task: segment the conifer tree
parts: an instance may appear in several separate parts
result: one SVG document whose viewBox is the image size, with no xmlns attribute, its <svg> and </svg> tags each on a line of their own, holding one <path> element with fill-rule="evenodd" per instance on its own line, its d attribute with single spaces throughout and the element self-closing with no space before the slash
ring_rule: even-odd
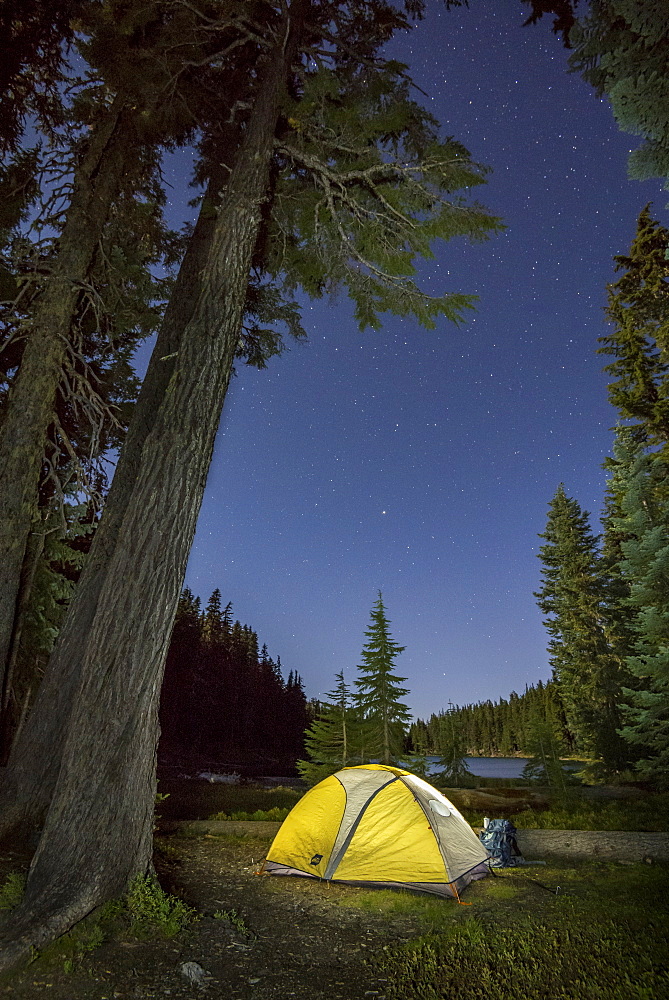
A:
<svg viewBox="0 0 669 1000">
<path fill-rule="evenodd" d="M 200 638 L 202 633 L 202 614 L 200 598 L 195 596 L 190 588 L 186 586 L 180 596 L 175 623 L 179 621 L 180 625 L 189 633 Z"/>
<path fill-rule="evenodd" d="M 340 769 L 351 765 L 355 758 L 355 724 L 350 690 L 342 671 L 335 676 L 337 683 L 333 690 L 325 695 L 326 701 L 320 704 L 319 713 L 305 733 L 305 746 L 309 759 L 297 761 L 298 773 L 310 787 Z"/>
<path fill-rule="evenodd" d="M 5 764 L 14 738 L 18 737 L 27 718 L 56 637 L 86 559 L 96 521 L 90 504 L 77 503 L 69 490 L 68 495 L 60 505 L 56 514 L 42 506 L 42 518 L 32 531 L 29 551 L 24 561 L 15 626 L 0 703 L 0 762 Z"/>
<path fill-rule="evenodd" d="M 160 718 L 162 731 L 159 749 L 160 759 L 170 764 L 177 763 L 188 773 L 199 748 L 197 740 L 202 730 L 201 708 L 202 704 L 200 684 L 203 673 L 204 659 L 207 652 L 203 638 L 203 619 L 200 598 L 195 596 L 190 588 L 185 588 L 180 596 L 170 640 L 168 663 L 161 692 Z M 198 703 L 198 729 L 192 725 L 193 717 L 192 705 Z M 183 752 L 183 742 L 188 744 L 188 753 Z"/>
<path fill-rule="evenodd" d="M 372 609 L 370 627 L 365 633 L 368 639 L 362 650 L 362 663 L 358 668 L 360 673 L 354 682 L 357 689 L 355 704 L 365 728 L 365 754 L 367 758 L 379 756 L 381 763 L 390 764 L 400 759 L 404 748 L 405 731 L 410 719 L 410 710 L 401 700 L 409 691 L 401 685 L 406 678 L 397 676 L 394 672 L 395 659 L 406 648 L 394 642 L 391 638 L 381 592 L 379 592 L 378 599 Z"/>
<path fill-rule="evenodd" d="M 279 734 L 275 733 L 278 743 L 287 754 L 294 760 L 304 754 L 304 733 L 309 721 L 309 717 L 303 681 L 298 672 L 294 671 L 283 689 L 283 698 L 285 709 L 282 723 L 287 736 L 282 745 Z"/>
<path fill-rule="evenodd" d="M 159 149 L 192 133 L 193 121 L 179 99 L 180 91 L 158 100 L 159 86 L 179 72 L 181 56 L 174 56 L 174 18 L 165 17 L 160 31 L 146 32 L 148 10 L 129 12 L 123 3 L 65 5 L 78 19 L 77 43 L 79 52 L 104 79 L 92 73 L 77 81 L 70 76 L 63 90 L 77 95 L 61 108 L 64 121 L 44 139 L 45 148 L 39 159 L 39 170 L 47 179 L 40 203 L 33 205 L 33 238 L 13 239 L 9 253 L 17 291 L 3 306 L 3 336 L 21 346 L 3 408 L 0 432 L 0 463 L 4 472 L 0 485 L 0 677 L 6 690 L 5 676 L 16 620 L 21 574 L 33 520 L 38 519 L 37 506 L 42 467 L 58 470 L 59 462 L 75 454 L 64 424 L 57 419 L 57 396 L 69 396 L 70 404 L 92 415 L 93 437 L 98 433 L 96 415 L 108 407 L 81 343 L 82 329 L 98 328 L 99 339 L 108 343 L 107 363 L 120 365 L 122 350 L 114 357 L 115 338 L 107 335 L 109 313 L 113 314 L 121 348 L 129 330 L 120 329 L 128 303 L 124 286 L 138 280 L 150 299 L 156 287 L 147 270 L 163 256 L 154 252 L 155 216 L 161 197 Z M 108 237 L 111 231 L 126 233 L 136 227 L 133 250 Z M 100 318 L 100 289 L 111 284 L 111 295 L 106 295 L 107 321 Z M 155 28 L 164 14 L 154 2 L 152 10 Z M 148 330 L 135 330 L 131 350 Z M 129 226 L 128 206 L 135 211 Z M 158 316 L 154 308 L 150 330 Z M 28 74 L 33 86 L 38 75 Z"/>
<path fill-rule="evenodd" d="M 529 722 L 524 750 L 530 755 L 522 773 L 523 778 L 548 786 L 562 795 L 566 794 L 568 777 L 561 760 L 564 749 L 559 732 L 551 721 L 535 715 Z"/>
<path fill-rule="evenodd" d="M 579 72 L 595 89 L 599 96 L 606 94 L 611 104 L 613 114 L 621 130 L 642 137 L 643 143 L 631 152 L 628 159 L 628 172 L 633 179 L 644 180 L 651 177 L 660 177 L 669 181 L 669 55 L 666 5 L 652 0 L 592 0 L 569 33 L 569 40 L 575 51 L 569 61 L 571 69 Z"/>
<path fill-rule="evenodd" d="M 658 446 L 666 449 L 669 444 L 669 257 L 669 231 L 650 216 L 650 207 L 646 206 L 639 215 L 636 234 L 628 255 L 619 255 L 614 258 L 617 271 L 623 271 L 621 277 L 607 288 L 608 295 L 607 316 L 614 330 L 600 339 L 600 353 L 611 355 L 616 359 L 603 369 L 614 378 L 608 387 L 609 399 L 624 421 L 631 423 L 635 440 L 652 447 Z"/>
<path fill-rule="evenodd" d="M 285 683 L 283 675 L 280 656 L 277 656 L 276 662 L 270 659 L 269 661 L 274 677 L 279 688 L 283 690 L 285 686 Z"/>
<path fill-rule="evenodd" d="M 409 729 L 409 738 L 412 751 L 421 754 L 426 754 L 430 752 L 430 735 L 427 723 L 420 719 L 416 719 L 411 725 Z"/>
<path fill-rule="evenodd" d="M 611 644 L 621 658 L 630 655 L 632 639 L 631 621 L 634 614 L 627 603 L 631 584 L 622 571 L 621 564 L 624 557 L 621 544 L 630 537 L 620 528 L 622 514 L 620 488 L 622 480 L 619 476 L 618 461 L 608 457 L 604 465 L 609 471 L 601 523 L 603 528 L 601 548 L 601 559 L 602 573 L 605 589 L 603 608 L 607 621 L 607 631 Z M 631 433 L 631 428 L 626 428 L 625 433 Z M 617 446 L 614 441 L 614 453 Z"/>
<path fill-rule="evenodd" d="M 220 101 L 205 109 L 209 163 L 203 178 L 208 185 L 176 279 L 134 413 L 134 417 L 117 463 L 112 486 L 84 571 L 39 690 L 20 742 L 14 747 L 1 788 L 0 835 L 18 825 L 39 826 L 48 807 L 59 768 L 67 717 L 80 682 L 86 647 L 80 636 L 88 636 L 95 616 L 132 491 L 142 468 L 142 449 L 156 421 L 159 406 L 175 374 L 181 336 L 191 318 L 201 290 L 202 277 L 213 242 L 216 225 L 216 201 L 238 145 L 242 124 L 221 113 Z M 277 335 L 252 324 L 236 340 L 236 356 L 252 358 L 257 365 L 274 351 Z M 239 78 L 251 79 L 249 55 L 233 64 L 223 58 L 216 71 L 225 76 L 225 92 L 231 101 L 249 93 L 240 87 Z M 230 24 L 230 10 L 224 11 L 223 24 L 190 7 L 195 17 L 195 34 L 200 38 L 209 38 L 225 53 L 228 40 L 223 37 L 223 29 Z M 270 298 L 281 316 L 292 324 L 292 315 L 275 296 Z M 266 323 L 268 306 L 262 297 L 254 306 Z M 189 116 L 197 103 L 191 93 L 186 112 Z M 211 79 L 204 93 L 218 92 Z M 152 73 L 139 74 L 155 83 Z M 257 37 L 250 47 L 256 55 Z M 107 46 L 107 60 L 115 47 Z M 183 53 L 181 45 L 171 48 Z"/>
<path fill-rule="evenodd" d="M 643 777 L 652 781 L 656 787 L 669 788 L 669 646 L 667 642 L 669 627 L 669 463 L 661 454 L 643 449 L 634 439 L 633 431 L 626 428 L 618 430 L 614 456 L 613 487 L 619 500 L 619 513 L 611 519 L 622 536 L 620 570 L 630 589 L 623 603 L 631 612 L 632 648 L 626 662 L 633 681 L 625 691 L 622 736 L 628 741 L 637 760 L 635 767 Z"/>
<path fill-rule="evenodd" d="M 220 589 L 216 588 L 212 593 L 207 604 L 204 615 L 203 624 L 203 636 L 206 642 L 213 646 L 221 643 L 225 636 L 225 631 L 221 606 L 221 594 Z"/>
<path fill-rule="evenodd" d="M 545 14 L 554 14 L 553 31 L 562 35 L 565 46 L 574 50 L 569 60 L 570 70 L 580 72 L 584 79 L 594 87 L 598 96 L 607 95 L 619 129 L 643 138 L 643 143 L 629 154 L 628 169 L 630 177 L 641 180 L 652 177 L 669 178 L 669 61 L 667 41 L 668 34 L 666 5 L 655 0 L 582 0 L 567 0 L 520 0 L 524 4 L 531 4 L 532 11 L 525 24 L 535 24 Z"/>
<path fill-rule="evenodd" d="M 498 702 L 488 702 L 451 708 L 447 712 L 433 713 L 428 723 L 418 720 L 411 726 L 410 733 L 413 747 L 422 753 L 441 755 L 451 742 L 451 724 L 461 735 L 465 754 L 472 755 L 491 753 L 496 755 L 505 752 L 505 729 L 507 717 L 510 716 L 511 737 L 513 741 L 512 752 L 519 750 L 525 752 L 530 750 L 530 731 L 535 719 L 547 724 L 555 731 L 562 746 L 572 749 L 556 681 L 543 682 L 539 681 L 536 686 L 527 687 L 521 696 L 512 691 L 508 703 L 503 699 Z"/>
<path fill-rule="evenodd" d="M 215 641 L 207 627 L 207 612 L 202 614 L 199 601 L 187 587 L 180 598 L 169 648 L 164 681 L 161 692 L 160 716 L 162 733 L 159 748 L 159 762 L 191 772 L 213 769 L 224 760 L 251 753 L 290 769 L 303 749 L 303 734 L 307 722 L 304 694 L 300 676 L 291 670 L 288 685 L 284 683 L 264 643 L 258 661 L 249 658 L 248 636 L 253 630 L 236 623 L 234 642 L 231 633 L 218 633 Z M 210 602 L 210 621 L 217 622 L 218 593 Z"/>
<path fill-rule="evenodd" d="M 81 554 L 81 496 L 87 496 L 85 552 L 89 548 L 108 486 L 108 453 L 121 447 L 139 384 L 131 362 L 138 341 L 154 329 L 168 282 L 154 279 L 146 267 L 166 262 L 174 246 L 174 238 L 162 225 L 159 193 L 146 190 L 118 197 L 112 208 L 88 273 L 86 292 L 82 292 L 70 327 L 66 356 L 43 441 L 42 460 L 37 479 L 34 510 L 20 570 L 14 608 L 5 607 L 6 670 L 0 700 L 0 760 L 11 746 L 16 730 L 38 688 L 46 661 L 73 590 L 61 591 L 58 616 L 51 616 L 49 592 L 60 587 L 58 569 L 52 569 L 54 546 L 72 550 L 71 562 Z M 30 240 L 18 236 L 22 224 L 19 218 L 0 258 L 8 263 L 4 274 L 13 285 L 0 312 L 0 421 L 7 407 L 9 392 L 23 363 L 27 346 L 26 317 L 12 302 L 20 287 L 26 294 L 25 272 L 34 269 L 34 247 Z M 52 630 L 48 645 L 42 644 L 38 658 L 21 646 L 35 621 L 45 616 L 50 619 Z M 17 579 L 7 562 L 4 596 L 10 598 Z M 33 589 L 33 582 L 50 576 L 52 587 Z M 17 281 L 9 272 L 16 269 Z"/>
<path fill-rule="evenodd" d="M 437 763 L 438 772 L 436 776 L 444 785 L 458 787 L 472 777 L 466 761 L 466 746 L 462 724 L 456 717 L 454 712 L 448 712 L 440 719 L 440 748 L 439 759 Z"/>
<path fill-rule="evenodd" d="M 663 582 L 666 541 L 669 528 L 669 489 L 666 482 L 669 450 L 669 231 L 652 218 L 648 205 L 641 212 L 629 254 L 614 257 L 620 278 L 608 286 L 607 316 L 614 330 L 601 340 L 601 353 L 612 355 L 615 360 L 604 369 L 615 378 L 609 386 L 609 398 L 625 423 L 617 428 L 613 457 L 606 462 L 609 471 L 603 557 L 606 561 L 609 587 L 607 606 L 610 634 L 616 636 L 618 650 L 625 660 L 628 672 L 624 693 L 622 736 L 628 741 L 630 758 L 641 773 L 662 783 L 667 754 L 667 707 L 669 699 L 663 649 L 669 594 Z"/>
<path fill-rule="evenodd" d="M 606 633 L 606 621 L 603 613 L 604 595 L 596 539 L 590 530 L 587 513 L 582 511 L 576 500 L 567 497 L 561 484 L 550 504 L 546 531 L 541 536 L 546 542 L 541 548 L 543 586 L 537 594 L 539 608 L 546 614 L 545 624 L 551 638 L 549 645 L 550 660 L 564 706 L 568 726 L 579 749 L 589 754 L 607 770 L 620 770 L 626 761 L 625 745 L 618 735 L 623 664 L 612 648 Z"/>
<path fill-rule="evenodd" d="M 66 76 L 63 66 L 68 46 L 75 32 L 75 24 L 80 15 L 84 0 L 3 0 L 0 10 L 0 153 L 17 148 L 23 139 L 26 120 L 30 117 L 39 130 L 48 132 L 62 120 L 62 94 L 59 86 Z"/>
</svg>

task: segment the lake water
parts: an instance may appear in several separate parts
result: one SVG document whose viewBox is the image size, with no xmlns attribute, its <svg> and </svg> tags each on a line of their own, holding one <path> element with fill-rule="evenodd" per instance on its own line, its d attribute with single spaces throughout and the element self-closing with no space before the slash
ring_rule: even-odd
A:
<svg viewBox="0 0 669 1000">
<path fill-rule="evenodd" d="M 527 762 L 525 758 L 507 757 L 466 757 L 467 766 L 471 774 L 477 777 L 492 778 L 520 779 L 524 767 Z M 197 777 L 213 782 L 237 784 L 239 777 L 239 772 L 243 769 L 237 765 L 232 764 L 223 768 L 217 768 L 215 773 L 207 771 L 198 773 Z M 428 756 L 428 775 L 439 770 L 438 762 L 439 758 L 435 756 Z M 411 765 L 406 763 L 399 763 L 403 767 L 411 771 Z"/>
<path fill-rule="evenodd" d="M 465 759 L 468 767 L 472 774 L 480 777 L 491 778 L 519 778 L 522 774 L 524 768 L 527 763 L 527 758 L 505 757 L 481 758 L 469 757 Z"/>
<path fill-rule="evenodd" d="M 465 760 L 470 773 L 478 777 L 491 778 L 520 778 L 524 767 L 527 762 L 526 758 L 506 757 L 466 757 Z M 430 763 L 429 771 L 439 770 L 437 766 L 438 757 L 431 757 L 426 758 Z"/>
</svg>

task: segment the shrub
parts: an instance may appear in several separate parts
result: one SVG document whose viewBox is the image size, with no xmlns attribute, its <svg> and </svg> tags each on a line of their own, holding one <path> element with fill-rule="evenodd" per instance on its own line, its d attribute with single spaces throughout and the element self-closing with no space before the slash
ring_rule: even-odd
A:
<svg viewBox="0 0 669 1000">
<path fill-rule="evenodd" d="M 149 935 L 157 931 L 167 937 L 172 937 L 197 918 L 196 911 L 177 898 L 164 892 L 154 877 L 138 875 L 131 883 L 125 898 L 125 903 L 130 920 L 132 932 L 141 936 Z"/>
</svg>

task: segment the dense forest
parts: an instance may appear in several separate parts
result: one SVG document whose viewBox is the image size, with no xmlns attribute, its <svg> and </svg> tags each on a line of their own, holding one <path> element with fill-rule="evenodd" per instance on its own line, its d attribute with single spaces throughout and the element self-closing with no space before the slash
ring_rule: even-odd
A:
<svg viewBox="0 0 669 1000">
<path fill-rule="evenodd" d="M 280 656 L 273 660 L 253 629 L 233 620 L 231 603 L 223 606 L 219 589 L 214 590 L 205 608 L 189 588 L 185 588 L 180 598 L 166 664 L 160 707 L 161 734 L 158 765 L 188 771 L 220 767 L 257 770 L 259 765 L 270 772 L 292 773 L 296 759 L 304 753 L 305 729 L 309 738 L 314 720 L 328 717 L 328 702 L 306 701 L 301 675 L 292 670 L 283 678 Z M 493 756 L 531 753 L 536 723 L 549 723 L 565 753 L 573 747 L 556 681 L 527 686 L 522 696 L 512 692 L 508 700 L 488 701 L 433 713 L 428 721 L 418 719 L 405 729 L 394 749 L 393 758 L 414 754 L 442 755 L 447 749 L 450 734 L 455 726 L 467 755 Z M 349 719 L 349 763 L 354 763 L 361 754 L 355 743 L 356 714 L 352 701 Z M 366 709 L 356 704 L 357 715 L 371 717 L 386 705 L 377 691 Z M 385 752 L 370 738 L 368 725 L 364 758 Z M 342 680 L 332 698 L 341 704 Z M 384 649 L 392 641 L 384 631 Z M 390 683 L 388 670 L 384 676 L 386 688 Z M 395 706 L 396 697 L 387 700 Z"/>
<path fill-rule="evenodd" d="M 222 767 L 277 769 L 277 773 L 292 773 L 296 759 L 304 753 L 305 729 L 328 715 L 328 703 L 306 699 L 301 676 L 292 670 L 283 678 L 280 656 L 273 660 L 253 629 L 233 619 L 231 602 L 223 607 L 220 590 L 214 590 L 205 608 L 188 587 L 181 594 L 168 654 L 161 696 L 159 766 L 189 771 Z M 536 722 L 549 724 L 566 753 L 573 747 L 556 681 L 527 686 L 522 696 L 513 691 L 508 700 L 488 701 L 433 713 L 428 721 L 418 719 L 409 726 L 394 751 L 394 757 L 413 754 L 442 755 L 447 749 L 449 733 L 456 727 L 467 755 L 493 756 L 531 753 Z M 354 745 L 354 711 L 350 711 L 349 764 L 360 756 Z M 384 753 L 367 735 L 366 756 Z M 384 707 L 384 699 L 376 695 L 366 714 Z M 386 647 L 391 640 L 384 634 Z"/>
<path fill-rule="evenodd" d="M 521 696 L 512 691 L 508 700 L 486 701 L 432 714 L 428 721 L 417 719 L 409 729 L 409 748 L 414 753 L 442 756 L 451 744 L 451 734 L 454 728 L 459 734 L 465 754 L 475 756 L 503 756 L 531 754 L 537 722 L 548 723 L 566 753 L 572 749 L 570 735 L 565 723 L 564 712 L 556 683 L 539 681 L 536 686 L 527 687 Z"/>
<path fill-rule="evenodd" d="M 232 619 L 232 605 L 222 606 L 220 590 L 213 591 L 204 611 L 199 600 L 187 587 L 181 595 L 167 658 L 160 707 L 161 737 L 159 748 L 159 766 L 177 767 L 188 772 L 219 767 L 246 772 L 245 765 L 261 766 L 264 773 L 288 773 L 293 770 L 295 760 L 303 751 L 304 731 L 308 723 L 307 705 L 300 676 L 291 670 L 286 681 L 283 677 L 280 660 L 273 661 L 264 645 L 259 649 L 258 636 L 250 627 Z"/>
</svg>

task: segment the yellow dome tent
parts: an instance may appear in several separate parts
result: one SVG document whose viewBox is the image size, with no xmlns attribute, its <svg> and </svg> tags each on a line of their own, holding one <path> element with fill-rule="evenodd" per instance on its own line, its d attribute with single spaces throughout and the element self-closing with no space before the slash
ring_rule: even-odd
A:
<svg viewBox="0 0 669 1000">
<path fill-rule="evenodd" d="M 269 851 L 263 870 L 269 874 L 305 876 L 347 883 L 395 888 L 407 888 L 454 897 L 471 881 L 488 874 L 488 853 L 457 809 L 437 790 L 422 779 L 400 768 L 370 764 L 340 770 L 314 786 L 296 804 L 283 823 Z"/>
</svg>

